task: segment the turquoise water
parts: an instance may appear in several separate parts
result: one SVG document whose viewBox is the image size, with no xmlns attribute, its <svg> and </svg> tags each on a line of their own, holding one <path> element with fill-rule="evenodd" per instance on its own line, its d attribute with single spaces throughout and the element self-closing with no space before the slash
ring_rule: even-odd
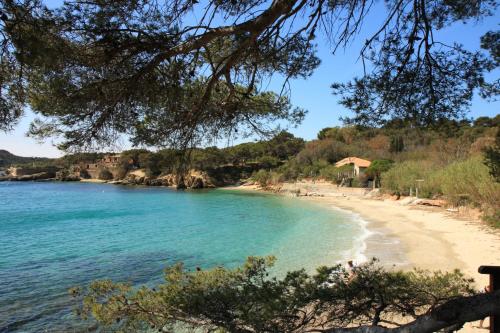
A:
<svg viewBox="0 0 500 333">
<path fill-rule="evenodd" d="M 231 267 L 240 265 L 248 255 L 275 255 L 278 259 L 277 272 L 304 267 L 310 270 L 321 264 L 331 264 L 348 256 L 354 256 L 359 247 L 359 238 L 364 228 L 348 214 L 290 198 L 261 194 L 221 190 L 199 191 L 176 191 L 163 188 L 131 187 L 100 184 L 42 182 L 0 182 L 0 332 L 82 331 L 85 327 L 72 313 L 73 300 L 68 296 L 67 289 L 76 285 L 85 285 L 93 279 L 108 278 L 118 281 L 130 281 L 137 285 L 161 282 L 163 266 L 181 261 L 191 270 L 197 266 L 205 268 L 221 265 Z"/>
</svg>

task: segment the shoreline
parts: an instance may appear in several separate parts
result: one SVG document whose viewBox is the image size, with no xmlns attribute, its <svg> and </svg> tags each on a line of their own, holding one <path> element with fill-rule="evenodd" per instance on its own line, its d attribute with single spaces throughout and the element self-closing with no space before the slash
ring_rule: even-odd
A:
<svg viewBox="0 0 500 333">
<path fill-rule="evenodd" d="M 364 250 L 354 260 L 378 258 L 381 264 L 399 269 L 410 269 L 414 267 L 430 270 L 449 270 L 459 269 L 469 277 L 474 278 L 477 287 L 481 289 L 489 283 L 488 276 L 479 274 L 477 270 L 480 265 L 500 265 L 500 230 L 496 230 L 476 219 L 463 217 L 442 208 L 404 204 L 404 200 L 397 201 L 366 196 L 367 189 L 345 188 L 340 189 L 329 183 L 300 182 L 295 184 L 285 183 L 284 191 L 266 191 L 255 185 L 241 185 L 220 187 L 217 189 L 251 192 L 273 195 L 291 196 L 298 200 L 313 202 L 324 207 L 345 211 L 353 216 L 353 220 L 359 219 L 368 233 L 362 236 Z M 94 179 L 79 180 L 83 183 L 97 183 L 115 185 L 119 183 Z M 295 191 L 299 190 L 307 195 L 297 196 Z M 172 188 L 169 186 L 153 186 L 157 187 Z M 388 251 L 389 246 L 392 250 Z"/>
<path fill-rule="evenodd" d="M 355 220 L 357 215 L 366 223 L 365 228 L 369 231 L 369 235 L 365 240 L 366 248 L 363 255 L 368 259 L 374 257 L 378 258 L 381 265 L 387 268 L 406 270 L 417 268 L 432 271 L 451 271 L 459 268 L 466 277 L 473 278 L 476 289 L 481 292 L 485 286 L 489 284 L 489 276 L 478 274 L 478 268 L 482 265 L 500 265 L 500 231 L 487 226 L 478 220 L 456 216 L 442 208 L 404 205 L 401 201 L 375 199 L 359 193 L 340 193 L 331 184 L 327 186 L 335 192 L 326 194 L 324 183 L 319 186 L 320 192 L 310 191 L 319 189 L 313 185 L 303 184 L 288 184 L 288 191 L 274 193 L 285 196 L 292 194 L 296 199 L 319 204 L 324 207 L 345 210 L 353 214 Z M 485 319 L 484 328 L 479 328 L 479 322 L 466 323 L 459 333 L 486 333 L 489 326 L 489 319 Z M 266 192 L 256 186 L 236 186 L 227 189 L 234 190 Z M 297 189 L 303 190 L 305 185 L 307 196 L 297 196 Z"/>
<path fill-rule="evenodd" d="M 369 234 L 365 239 L 366 248 L 363 254 L 368 259 L 374 257 L 378 258 L 383 265 L 405 270 L 416 268 L 431 270 L 451 271 L 459 268 L 466 276 L 474 278 L 476 287 L 480 290 L 489 283 L 488 275 L 478 274 L 478 267 L 482 265 L 500 265 L 500 232 L 474 219 L 460 217 L 441 208 L 404 205 L 400 201 L 375 199 L 356 194 L 330 193 L 330 195 L 300 196 L 295 199 L 321 204 L 327 207 L 345 210 L 364 220 Z M 256 186 L 232 186 L 224 189 L 264 192 Z M 279 195 L 287 195 L 283 193 L 275 193 Z"/>
</svg>

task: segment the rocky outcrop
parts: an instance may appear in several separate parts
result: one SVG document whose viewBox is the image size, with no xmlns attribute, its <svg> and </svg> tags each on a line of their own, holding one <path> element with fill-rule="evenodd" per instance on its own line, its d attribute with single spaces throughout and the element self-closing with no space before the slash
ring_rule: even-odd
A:
<svg viewBox="0 0 500 333">
<path fill-rule="evenodd" d="M 54 178 L 55 174 L 50 172 L 40 172 L 40 173 L 18 176 L 9 176 L 4 180 L 17 181 L 26 181 L 45 180 Z"/>
<path fill-rule="evenodd" d="M 29 179 L 31 177 L 44 177 L 43 174 L 48 174 L 51 178 L 55 177 L 55 173 L 60 169 L 56 167 L 11 167 L 7 169 L 7 172 L 11 178 L 18 178 L 17 180 L 25 179 Z M 29 176 L 25 178 L 21 178 L 25 176 Z"/>
<path fill-rule="evenodd" d="M 124 179 L 112 181 L 113 184 L 134 185 L 159 186 L 174 187 L 178 189 L 184 189 L 188 188 L 192 189 L 211 188 L 215 187 L 210 178 L 206 173 L 194 170 L 190 170 L 186 176 L 180 176 L 176 174 L 164 174 L 157 177 L 149 177 L 143 173 L 136 171 L 128 173 Z"/>
<path fill-rule="evenodd" d="M 80 181 L 81 178 L 79 174 L 77 173 L 70 172 L 70 171 L 65 169 L 57 172 L 56 171 L 55 178 L 56 180 L 61 181 Z"/>
</svg>

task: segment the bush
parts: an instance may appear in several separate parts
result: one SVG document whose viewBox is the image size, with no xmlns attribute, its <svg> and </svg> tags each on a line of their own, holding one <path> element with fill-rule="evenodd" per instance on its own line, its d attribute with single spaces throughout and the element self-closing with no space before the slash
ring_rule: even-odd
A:
<svg viewBox="0 0 500 333">
<path fill-rule="evenodd" d="M 373 180 L 374 187 L 379 186 L 380 188 L 380 178 L 381 174 L 388 171 L 392 167 L 394 162 L 392 160 L 380 159 L 378 160 L 374 160 L 371 164 L 366 170 L 366 175 L 367 179 L 370 178 Z"/>
<path fill-rule="evenodd" d="M 284 164 L 278 168 L 278 172 L 282 175 L 283 179 L 286 180 L 296 181 L 301 175 L 301 168 L 298 164 L 295 159 L 291 159 Z"/>
<path fill-rule="evenodd" d="M 486 212 L 498 209 L 500 202 L 500 183 L 495 182 L 494 178 L 490 175 L 488 167 L 484 163 L 482 156 L 477 156 L 464 161 L 452 163 L 436 175 L 439 179 L 441 183 L 442 192 L 451 203 L 457 205 L 468 203 L 481 208 Z"/>
<path fill-rule="evenodd" d="M 296 158 L 298 163 L 302 165 L 308 165 L 320 160 L 326 161 L 330 163 L 333 163 L 349 155 L 346 144 L 341 142 L 330 139 L 324 140 L 317 140 L 311 141 L 307 143 L 304 149 L 299 152 Z"/>
<path fill-rule="evenodd" d="M 494 177 L 497 182 L 500 182 L 500 130 L 498 130 L 496 135 L 495 144 L 485 149 L 485 164 L 488 166 L 490 175 Z"/>
<path fill-rule="evenodd" d="M 98 179 L 103 180 L 111 180 L 113 179 L 113 175 L 109 170 L 105 169 L 101 169 L 99 172 L 98 177 Z"/>
<path fill-rule="evenodd" d="M 272 156 L 266 155 L 261 157 L 260 157 L 258 161 L 260 163 L 261 167 L 265 169 L 269 169 L 277 167 L 280 163 L 280 160 L 277 158 Z"/>
<path fill-rule="evenodd" d="M 353 171 L 353 167 L 350 165 L 344 165 L 340 167 L 336 167 L 335 165 L 328 165 L 323 167 L 320 171 L 320 173 L 321 177 L 327 180 L 340 184 L 342 180 L 345 176 L 350 177 L 352 177 L 348 175 L 352 175 Z"/>
<path fill-rule="evenodd" d="M 484 220 L 491 226 L 495 228 L 499 228 L 500 230 L 500 208 L 496 208 L 492 213 L 486 213 L 483 217 Z"/>
<path fill-rule="evenodd" d="M 389 170 L 381 175 L 381 182 L 382 188 L 393 193 L 404 195 L 410 195 L 410 188 L 416 189 L 417 184 L 416 180 L 423 179 L 424 181 L 418 184 L 419 190 L 419 196 L 424 197 L 432 197 L 441 194 L 441 190 L 439 182 L 436 178 L 435 174 L 438 168 L 433 162 L 425 161 L 407 161 L 397 164 Z"/>
<path fill-rule="evenodd" d="M 256 182 L 263 188 L 266 188 L 273 185 L 276 185 L 286 180 L 284 178 L 280 173 L 272 171 L 267 171 L 263 169 L 261 169 L 252 176 L 251 178 Z"/>
<path fill-rule="evenodd" d="M 443 169 L 439 169 L 436 165 L 428 161 L 408 161 L 397 164 L 390 170 L 382 174 L 382 184 L 383 188 L 392 192 L 408 196 L 410 187 L 415 188 L 417 178 L 425 180 L 419 186 L 419 197 L 431 197 L 442 194 L 453 205 L 461 205 L 470 204 L 476 207 L 481 208 L 487 220 L 493 225 L 500 225 L 498 221 L 500 209 L 500 184 L 491 176 L 489 168 L 484 164 L 484 159 L 479 155 L 465 160 L 452 163 L 448 165 Z"/>
</svg>

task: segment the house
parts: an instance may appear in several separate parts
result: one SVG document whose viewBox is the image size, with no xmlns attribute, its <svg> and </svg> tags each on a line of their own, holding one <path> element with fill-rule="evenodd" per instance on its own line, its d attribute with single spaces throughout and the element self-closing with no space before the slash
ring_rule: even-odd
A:
<svg viewBox="0 0 500 333">
<path fill-rule="evenodd" d="M 371 161 L 366 160 L 356 157 L 347 157 L 335 163 L 336 168 L 337 167 L 341 167 L 347 165 L 352 165 L 353 176 L 358 176 L 363 175 L 366 169 L 367 168 L 371 165 Z"/>
<path fill-rule="evenodd" d="M 117 167 L 121 159 L 121 154 L 117 154 L 115 155 L 105 155 L 103 159 L 101 161 L 102 164 L 108 167 Z"/>
<path fill-rule="evenodd" d="M 94 162 L 96 163 L 82 161 L 78 165 L 74 165 L 73 168 L 74 172 L 81 174 L 83 172 L 87 174 L 91 178 L 98 178 L 101 170 L 107 170 L 111 172 L 115 176 L 118 171 L 118 167 L 120 166 L 121 156 L 119 153 L 114 155 L 106 155 L 100 160 Z"/>
</svg>

